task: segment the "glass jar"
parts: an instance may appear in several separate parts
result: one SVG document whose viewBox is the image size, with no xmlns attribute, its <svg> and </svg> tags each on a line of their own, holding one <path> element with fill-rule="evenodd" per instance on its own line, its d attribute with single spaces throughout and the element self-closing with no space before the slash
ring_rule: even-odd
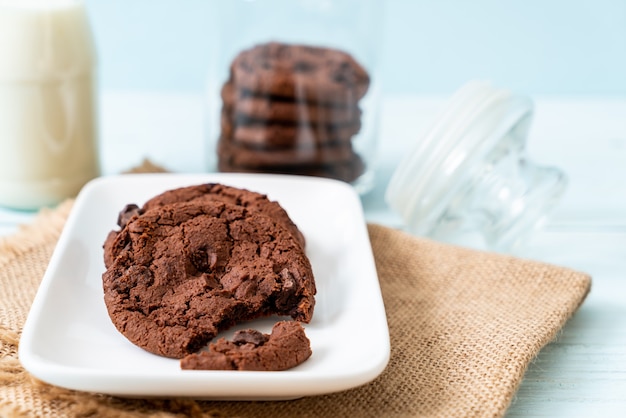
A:
<svg viewBox="0 0 626 418">
<path fill-rule="evenodd" d="M 99 174 L 94 78 L 95 55 L 92 36 L 82 0 L 0 0 L 0 106 L 0 205 L 20 209 L 36 209 L 42 206 L 53 205 L 69 197 L 75 196 L 84 184 Z"/>
<path fill-rule="evenodd" d="M 232 172 L 258 172 L 321 176 L 339 179 L 351 183 L 362 193 L 373 187 L 378 123 L 380 89 L 376 73 L 377 56 L 381 33 L 381 2 L 376 0 L 231 0 L 214 3 L 215 33 L 207 84 L 207 104 L 206 131 L 208 136 L 210 169 Z"/>
<path fill-rule="evenodd" d="M 535 165 L 525 154 L 525 145 L 533 113 L 533 104 L 527 97 L 515 95 L 508 91 L 493 87 L 489 83 L 474 81 L 465 85 L 455 94 L 426 135 L 417 142 L 414 149 L 403 159 L 391 178 L 386 193 L 386 200 L 390 207 L 403 218 L 406 228 L 415 235 L 426 236 L 437 240 L 505 252 L 514 252 L 522 247 L 534 229 L 541 225 L 565 191 L 567 183 L 566 175 L 558 168 Z"/>
</svg>

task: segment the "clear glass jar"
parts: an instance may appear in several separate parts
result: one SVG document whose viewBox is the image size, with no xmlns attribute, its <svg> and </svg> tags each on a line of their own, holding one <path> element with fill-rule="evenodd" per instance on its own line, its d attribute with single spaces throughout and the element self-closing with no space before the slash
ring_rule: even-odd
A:
<svg viewBox="0 0 626 418">
<path fill-rule="evenodd" d="M 215 33 L 207 82 L 207 104 L 206 131 L 208 135 L 210 170 L 310 175 L 334 178 L 352 183 L 362 193 L 373 187 L 378 123 L 380 89 L 376 73 L 378 47 L 380 42 L 382 2 L 374 0 L 230 0 L 214 2 Z"/>
<path fill-rule="evenodd" d="M 95 55 L 91 31 L 82 0 L 0 0 L 0 112 L 0 205 L 20 209 L 32 209 L 55 204 L 66 198 L 75 196 L 85 183 L 99 175 L 99 167 L 96 120 Z"/>
<path fill-rule="evenodd" d="M 404 220 L 406 228 L 415 235 L 426 236 L 442 241 L 505 252 L 514 252 L 523 246 L 533 230 L 539 227 L 559 201 L 567 186 L 566 175 L 558 168 L 535 165 L 525 154 L 525 145 L 533 113 L 533 104 L 527 97 L 515 95 L 508 91 L 493 87 L 489 83 L 474 81 L 465 85 L 455 94 L 426 135 L 417 142 L 414 149 L 402 160 L 394 173 L 386 191 L 386 201 Z"/>
</svg>

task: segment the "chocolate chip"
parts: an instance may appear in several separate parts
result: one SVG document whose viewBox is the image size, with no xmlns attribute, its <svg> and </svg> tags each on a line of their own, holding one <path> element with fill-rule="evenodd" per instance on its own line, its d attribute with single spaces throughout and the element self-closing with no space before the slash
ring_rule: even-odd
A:
<svg viewBox="0 0 626 418">
<path fill-rule="evenodd" d="M 117 224 L 123 229 L 129 221 L 135 216 L 140 214 L 140 208 L 135 204 L 127 204 L 123 209 L 118 215 Z"/>
<path fill-rule="evenodd" d="M 190 254 L 190 260 L 194 267 L 200 272 L 205 272 L 209 271 L 210 267 L 209 261 L 207 255 L 206 250 L 202 249 L 199 249 Z"/>
<path fill-rule="evenodd" d="M 235 333 L 232 341 L 238 345 L 242 345 L 248 343 L 250 343 L 256 346 L 260 346 L 264 344 L 268 340 L 268 336 L 256 330 L 252 329 L 247 329 L 245 330 L 240 330 Z"/>
<path fill-rule="evenodd" d="M 291 305 L 296 298 L 297 286 L 296 280 L 290 271 L 285 267 L 280 273 L 282 280 L 282 287 L 281 292 L 279 296 L 276 301 L 276 306 L 280 308 Z"/>
<path fill-rule="evenodd" d="M 299 72 L 304 73 L 312 72 L 316 67 L 313 63 L 305 61 L 295 61 L 293 65 L 293 69 L 295 72 Z"/>
</svg>

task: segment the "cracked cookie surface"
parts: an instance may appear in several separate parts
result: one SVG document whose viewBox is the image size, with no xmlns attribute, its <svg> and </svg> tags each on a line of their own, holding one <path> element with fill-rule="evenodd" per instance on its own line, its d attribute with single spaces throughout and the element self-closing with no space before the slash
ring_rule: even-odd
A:
<svg viewBox="0 0 626 418">
<path fill-rule="evenodd" d="M 309 261 L 297 239 L 279 222 L 252 209 L 224 202 L 191 200 L 149 208 L 139 215 L 133 213 L 115 239 L 118 253 L 103 275 L 105 302 L 109 315 L 117 329 L 132 342 L 150 352 L 167 357 L 181 358 L 200 349 L 219 332 L 239 322 L 269 315 L 290 316 L 297 321 L 310 322 L 314 306 L 315 283 Z"/>
<path fill-rule="evenodd" d="M 216 183 L 207 183 L 169 190 L 157 195 L 145 202 L 141 208 L 134 204 L 127 205 L 119 214 L 117 222 L 118 226 L 123 229 L 130 219 L 134 216 L 138 216 L 150 209 L 160 206 L 182 202 L 200 202 L 215 201 L 229 203 L 251 209 L 274 219 L 285 227 L 304 248 L 305 240 L 303 235 L 280 204 L 269 199 L 266 195 L 248 190 Z M 111 264 L 121 249 L 120 243 L 115 241 L 119 231 L 115 230 L 110 232 L 104 244 L 104 259 L 106 268 Z"/>
</svg>

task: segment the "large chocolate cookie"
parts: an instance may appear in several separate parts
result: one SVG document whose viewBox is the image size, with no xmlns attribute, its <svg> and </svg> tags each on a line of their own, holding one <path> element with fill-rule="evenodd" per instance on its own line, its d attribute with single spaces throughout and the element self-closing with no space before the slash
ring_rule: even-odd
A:
<svg viewBox="0 0 626 418">
<path fill-rule="evenodd" d="M 214 183 L 208 183 L 169 190 L 150 199 L 140 208 L 136 205 L 131 204 L 126 206 L 119 214 L 117 223 L 122 229 L 134 215 L 139 215 L 152 208 L 174 203 L 195 201 L 201 203 L 207 201 L 219 201 L 242 206 L 256 211 L 272 218 L 286 228 L 304 248 L 305 240 L 303 235 L 279 203 L 269 200 L 266 195 L 247 190 Z M 117 254 L 123 247 L 123 243 L 114 241 L 119 231 L 111 231 L 104 244 L 104 256 L 105 266 L 109 266 Z"/>
<path fill-rule="evenodd" d="M 235 121 L 244 123 L 251 121 L 283 122 L 303 124 L 308 123 L 318 125 L 328 125 L 349 124 L 360 119 L 361 112 L 357 105 L 338 106 L 309 104 L 292 99 L 288 100 L 248 94 L 234 88 L 232 82 L 224 83 L 221 94 L 225 107 L 229 109 Z"/>
<path fill-rule="evenodd" d="M 369 76 L 363 67 L 349 54 L 335 49 L 301 45 L 293 45 L 278 43 L 265 43 L 241 52 L 234 60 L 231 66 L 231 80 L 236 87 L 260 95 L 269 95 L 296 99 L 307 102 L 354 105 L 364 96 L 369 86 Z"/>
<path fill-rule="evenodd" d="M 308 359 L 312 354 L 309 341 L 300 323 L 291 321 L 282 321 L 275 324 L 270 335 L 251 329 L 236 332 L 231 342 L 221 337 L 217 342 L 209 344 L 209 350 L 188 355 L 181 360 L 181 369 L 210 370 L 237 370 L 260 371 L 279 371 L 293 368 Z"/>
<path fill-rule="evenodd" d="M 103 276 L 104 300 L 112 321 L 119 331 L 135 344 L 153 353 L 174 358 L 181 358 L 200 349 L 220 331 L 236 323 L 267 315 L 288 315 L 297 321 L 310 322 L 314 306 L 315 284 L 310 264 L 301 245 L 283 225 L 257 211 L 238 205 L 212 201 L 195 201 L 153 207 L 139 216 L 132 216 L 116 238 L 121 249 Z"/>
<path fill-rule="evenodd" d="M 247 146 L 259 148 L 292 148 L 318 146 L 343 142 L 348 144 L 354 135 L 360 130 L 360 120 L 350 124 L 333 126 L 302 124 L 262 123 L 264 122 L 248 123 L 231 122 L 233 121 L 222 113 L 221 125 L 223 138 L 229 138 L 234 142 Z"/>
</svg>

